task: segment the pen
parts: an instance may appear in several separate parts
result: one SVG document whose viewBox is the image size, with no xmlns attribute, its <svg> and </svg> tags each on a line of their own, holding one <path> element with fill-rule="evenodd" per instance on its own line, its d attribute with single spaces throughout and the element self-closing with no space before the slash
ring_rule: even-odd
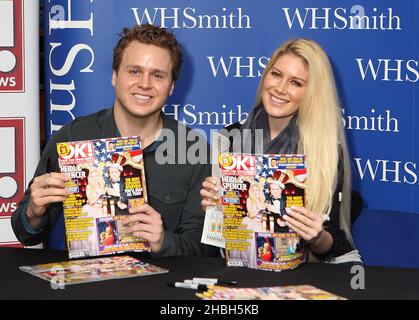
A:
<svg viewBox="0 0 419 320">
<path fill-rule="evenodd" d="M 170 287 L 182 288 L 191 289 L 202 291 L 204 291 L 208 290 L 208 289 L 207 285 L 200 284 L 196 283 L 189 283 L 179 282 L 175 282 L 173 283 L 168 283 L 167 285 Z"/>
<path fill-rule="evenodd" d="M 214 278 L 193 278 L 192 282 L 195 283 L 206 285 L 212 285 L 216 284 L 225 285 L 237 285 L 238 283 L 237 281 L 231 280 L 226 280 Z"/>
</svg>

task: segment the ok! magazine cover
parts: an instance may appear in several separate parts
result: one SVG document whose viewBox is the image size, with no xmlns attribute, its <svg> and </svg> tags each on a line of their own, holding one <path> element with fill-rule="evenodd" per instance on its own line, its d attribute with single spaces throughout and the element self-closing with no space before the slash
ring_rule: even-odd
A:
<svg viewBox="0 0 419 320">
<path fill-rule="evenodd" d="M 305 261 L 306 251 L 300 236 L 286 225 L 283 216 L 287 214 L 287 209 L 293 206 L 298 207 L 305 206 L 306 169 L 305 156 L 300 154 L 267 155 L 267 154 L 256 155 L 229 153 L 224 153 L 219 156 L 220 182 L 222 192 L 221 203 L 224 214 L 223 230 L 225 238 L 226 257 L 228 266 L 240 266 L 263 270 L 278 271 L 295 268 Z"/>
<path fill-rule="evenodd" d="M 61 172 L 67 175 L 71 179 L 66 183 L 66 187 L 71 193 L 63 203 L 69 259 L 104 255 L 132 251 L 150 251 L 149 243 L 142 239 L 132 236 L 126 232 L 128 227 L 122 223 L 127 217 L 129 208 L 139 206 L 147 202 L 147 196 L 141 144 L 139 137 L 115 138 L 70 142 L 62 142 L 57 144 L 58 159 Z"/>
</svg>

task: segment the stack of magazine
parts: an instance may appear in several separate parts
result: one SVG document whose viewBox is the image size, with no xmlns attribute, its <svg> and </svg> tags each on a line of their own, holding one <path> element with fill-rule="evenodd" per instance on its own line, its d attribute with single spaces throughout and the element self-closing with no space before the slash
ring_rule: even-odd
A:
<svg viewBox="0 0 419 320">
<path fill-rule="evenodd" d="M 322 290 L 310 285 L 297 285 L 295 286 L 283 286 L 252 288 L 232 288 L 219 286 L 215 286 L 207 291 L 202 293 L 198 293 L 195 295 L 204 300 L 347 300 L 346 298 L 332 294 L 332 293 Z"/>
<path fill-rule="evenodd" d="M 77 260 L 57 263 L 53 263 L 30 266 L 23 266 L 19 269 L 42 279 L 50 282 L 58 286 L 62 286 L 92 282 L 141 276 L 164 273 L 168 273 L 168 270 L 138 260 L 128 256 L 112 256 L 92 259 Z"/>
</svg>

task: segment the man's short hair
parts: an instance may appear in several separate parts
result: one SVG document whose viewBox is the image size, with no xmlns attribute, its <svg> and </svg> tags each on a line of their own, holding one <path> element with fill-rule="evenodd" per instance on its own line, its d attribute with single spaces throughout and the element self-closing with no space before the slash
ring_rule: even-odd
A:
<svg viewBox="0 0 419 320">
<path fill-rule="evenodd" d="M 156 46 L 168 50 L 170 54 L 172 65 L 172 77 L 173 81 L 177 80 L 179 76 L 181 66 L 183 59 L 182 48 L 176 39 L 172 32 L 171 32 L 166 28 L 157 27 L 150 24 L 144 24 L 142 25 L 137 25 L 131 28 L 124 28 L 121 34 L 119 34 L 120 38 L 114 50 L 113 59 L 113 65 L 112 67 L 114 71 L 118 72 L 124 51 L 131 42 L 136 41 L 145 44 L 155 45 Z"/>
</svg>

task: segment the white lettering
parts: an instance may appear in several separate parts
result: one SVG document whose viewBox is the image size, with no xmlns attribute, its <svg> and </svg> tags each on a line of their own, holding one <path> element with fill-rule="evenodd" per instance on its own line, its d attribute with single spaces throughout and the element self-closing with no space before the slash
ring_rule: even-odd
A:
<svg viewBox="0 0 419 320">
<path fill-rule="evenodd" d="M 70 120 L 75 119 L 73 111 L 76 105 L 76 99 L 75 92 L 76 88 L 74 80 L 63 84 L 60 78 L 69 74 L 80 52 L 86 51 L 90 54 L 90 58 L 86 65 L 79 70 L 80 73 L 89 73 L 93 72 L 93 65 L 95 58 L 94 50 L 87 44 L 82 44 L 78 43 L 71 47 L 65 58 L 63 65 L 56 69 L 53 65 L 53 53 L 60 55 L 55 49 L 62 46 L 62 43 L 57 43 L 53 42 L 49 44 L 50 50 L 48 54 L 49 60 L 49 68 L 53 76 L 50 78 L 50 88 L 49 92 L 50 96 L 49 103 L 51 117 L 50 124 L 50 134 L 52 134 L 60 129 L 64 123 L 67 123 L 69 119 L 61 120 L 63 123 L 54 123 L 53 113 L 58 112 L 63 112 L 70 116 Z M 75 31 L 75 29 L 88 29 L 92 37 L 94 33 L 93 24 L 93 14 L 90 10 L 88 20 L 74 20 L 72 13 L 72 0 L 67 0 L 67 7 L 61 6 L 53 6 L 50 11 L 49 16 L 49 34 L 51 35 L 52 30 L 61 29 L 69 29 L 68 31 Z M 69 103 L 63 103 L 63 97 L 67 92 L 71 98 Z M 91 4 L 94 0 L 89 0 Z M 67 12 L 67 21 L 65 18 Z M 81 14 L 79 11 L 77 14 Z"/>
<path fill-rule="evenodd" d="M 366 80 L 370 73 L 370 77 L 375 81 L 390 81 L 401 82 L 405 81 L 410 82 L 419 82 L 419 60 L 415 60 L 389 59 L 378 59 L 375 61 L 370 59 L 366 62 L 361 57 L 356 59 L 362 80 Z"/>
<path fill-rule="evenodd" d="M 62 111 L 66 112 L 70 115 L 72 120 L 76 119 L 72 111 L 74 108 L 76 103 L 76 99 L 74 94 L 73 92 L 75 89 L 75 85 L 73 79 L 70 84 L 56 84 L 52 83 L 52 80 L 50 80 L 50 95 L 52 95 L 53 91 L 65 91 L 69 93 L 71 97 L 72 98 L 70 103 L 68 104 L 57 104 L 53 103 L 52 99 L 50 99 L 50 114 L 52 115 L 53 112 L 58 111 Z M 57 126 L 52 123 L 52 120 L 51 123 L 51 135 L 55 131 L 60 129 L 61 127 L 62 126 Z"/>
<path fill-rule="evenodd" d="M 408 175 L 414 179 L 409 181 L 406 176 L 403 178 L 403 182 L 409 184 L 413 185 L 417 184 L 418 180 L 418 178 L 416 172 L 415 173 L 416 167 L 416 163 L 411 162 L 407 162 L 404 166 L 404 169 L 407 174 Z"/>
<path fill-rule="evenodd" d="M 144 23 L 148 23 L 158 25 L 167 28 L 177 29 L 181 28 L 186 29 L 239 29 L 251 29 L 251 20 L 249 15 L 244 14 L 242 8 L 237 8 L 234 10 L 229 11 L 224 6 L 219 13 L 212 14 L 198 13 L 196 8 L 187 7 L 180 11 L 181 8 L 156 8 L 150 9 L 144 8 L 141 14 L 140 8 L 131 8 L 132 11 L 137 24 L 140 25 Z M 149 11 L 155 11 L 152 13 Z"/>
<path fill-rule="evenodd" d="M 289 29 L 298 28 L 303 29 L 320 30 L 331 30 L 335 29 L 340 30 L 348 29 L 353 30 L 401 30 L 401 20 L 399 16 L 393 15 L 393 9 L 389 8 L 379 13 L 377 8 L 372 8 L 372 13 L 368 15 L 364 7 L 359 5 L 355 5 L 349 9 L 340 7 L 336 8 L 297 8 L 293 9 L 289 8 L 282 8 Z"/>
<path fill-rule="evenodd" d="M 371 115 L 367 116 L 351 115 L 346 115 L 346 111 L 343 107 L 342 111 L 343 117 L 342 119 L 344 127 L 348 130 L 370 131 L 387 132 L 392 132 L 396 133 L 400 132 L 399 129 L 399 123 L 397 118 L 392 117 L 390 110 L 385 110 L 384 115 L 380 113 L 376 115 L 376 109 L 371 109 Z"/>
<path fill-rule="evenodd" d="M 50 12 L 49 17 L 49 35 L 51 35 L 51 31 L 55 29 L 88 29 L 93 37 L 93 15 L 91 12 L 89 20 L 72 20 L 72 0 L 67 0 L 68 7 L 67 8 L 68 16 L 68 20 L 64 20 L 62 15 L 52 17 Z M 93 0 L 88 0 L 92 3 L 93 3 Z M 52 8 L 57 9 L 55 6 Z"/>
<path fill-rule="evenodd" d="M 369 159 L 354 158 L 356 164 L 357 172 L 359 175 L 361 180 L 368 179 L 372 181 L 386 182 L 396 183 L 398 184 L 403 183 L 411 185 L 414 185 L 418 183 L 418 174 L 416 171 L 417 165 L 413 162 L 404 162 L 397 160 L 383 160 L 377 159 L 373 160 Z"/>
<path fill-rule="evenodd" d="M 16 85 L 16 78 L 14 77 L 0 77 L 0 87 L 6 87 L 10 86 L 11 87 L 15 87 Z"/>
<path fill-rule="evenodd" d="M 17 208 L 17 203 L 13 202 L 11 203 L 7 203 L 3 202 L 1 203 L 0 204 L 0 213 L 13 213 Z"/>
<path fill-rule="evenodd" d="M 219 76 L 223 76 L 227 78 L 231 75 L 235 78 L 240 78 L 245 77 L 250 78 L 261 77 L 266 66 L 269 61 L 269 58 L 265 56 L 260 57 L 257 59 L 253 56 L 244 57 L 238 56 L 230 56 L 227 58 L 222 57 L 216 58 L 213 56 L 207 56 L 209 63 L 212 75 L 215 78 Z M 258 68 L 256 76 L 255 74 L 255 69 Z M 230 71 L 232 70 L 236 72 Z"/>
<path fill-rule="evenodd" d="M 83 69 L 80 70 L 81 73 L 88 72 L 94 72 L 91 68 L 94 62 L 94 53 L 90 46 L 84 44 L 80 44 L 76 45 L 71 48 L 63 65 L 61 69 L 55 69 L 52 65 L 52 61 L 51 59 L 53 51 L 58 47 L 62 45 L 61 43 L 50 43 L 51 49 L 49 55 L 49 61 L 50 69 L 55 76 L 65 76 L 70 70 L 74 62 L 77 55 L 80 51 L 85 50 L 89 51 L 92 57 L 89 65 Z"/>
<path fill-rule="evenodd" d="M 362 181 L 364 179 L 366 172 L 367 168 L 368 169 L 372 181 L 374 181 L 376 177 L 379 164 L 380 163 L 376 164 L 375 170 L 373 170 L 371 162 L 369 159 L 367 160 L 365 165 L 363 169 L 361 163 L 362 159 L 360 158 L 354 158 L 354 159 L 356 163 L 359 175 Z"/>
</svg>

